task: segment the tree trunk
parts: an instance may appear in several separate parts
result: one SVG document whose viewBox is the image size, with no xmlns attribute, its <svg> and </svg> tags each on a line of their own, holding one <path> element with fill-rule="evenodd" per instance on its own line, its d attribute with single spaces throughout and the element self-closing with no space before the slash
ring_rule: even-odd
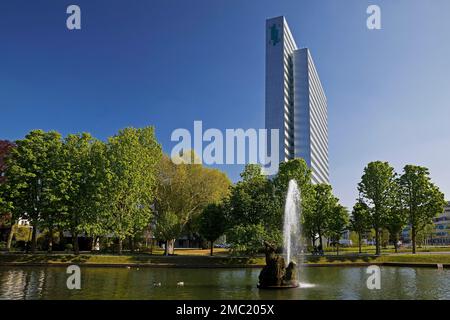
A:
<svg viewBox="0 0 450 320">
<path fill-rule="evenodd" d="M 129 245 L 131 253 L 133 254 L 135 250 L 134 249 L 134 241 L 133 236 L 129 236 Z"/>
<path fill-rule="evenodd" d="M 13 226 L 15 225 L 11 225 L 11 227 L 10 231 L 8 235 L 7 244 L 7 250 L 9 251 L 11 250 L 11 246 L 14 233 L 14 229 Z M 29 241 L 29 238 L 28 239 Z"/>
<path fill-rule="evenodd" d="M 166 240 L 165 243 L 165 248 L 164 255 L 167 256 L 169 255 L 169 247 L 168 249 L 169 245 L 169 240 Z"/>
<path fill-rule="evenodd" d="M 122 254 L 123 240 L 122 238 L 119 238 L 118 245 L 118 254 L 120 255 Z"/>
<path fill-rule="evenodd" d="M 52 253 L 53 245 L 53 228 L 50 228 L 49 231 L 49 236 L 48 249 L 48 253 Z"/>
<path fill-rule="evenodd" d="M 78 234 L 75 232 L 72 233 L 73 250 L 75 255 L 79 255 L 79 251 Z"/>
<path fill-rule="evenodd" d="M 168 254 L 174 254 L 174 249 L 175 239 L 172 239 L 168 241 Z"/>
<path fill-rule="evenodd" d="M 380 232 L 379 228 L 375 228 L 375 239 L 376 251 L 376 255 L 380 255 Z"/>
<path fill-rule="evenodd" d="M 211 241 L 210 255 L 213 256 L 214 241 Z"/>
<path fill-rule="evenodd" d="M 414 226 L 413 225 L 411 230 L 412 240 L 412 253 L 415 254 L 416 254 L 416 230 Z"/>
<path fill-rule="evenodd" d="M 362 252 L 362 243 L 361 245 L 362 238 L 361 233 L 358 233 L 358 240 L 359 250 L 359 254 L 363 253 Z"/>
<path fill-rule="evenodd" d="M 339 241 L 337 241 L 336 246 L 337 252 L 337 256 L 339 256 Z"/>
<path fill-rule="evenodd" d="M 396 234 L 394 237 L 394 247 L 395 253 L 398 253 L 398 237 Z"/>
<path fill-rule="evenodd" d="M 67 241 L 65 237 L 64 236 L 64 229 L 59 227 L 56 229 L 56 233 L 58 237 L 59 242 L 58 243 L 60 248 L 65 248 L 65 246 L 67 243 Z"/>
<path fill-rule="evenodd" d="M 319 244 L 323 251 L 323 244 L 322 235 L 319 231 Z"/>
<path fill-rule="evenodd" d="M 31 245 L 31 253 L 36 253 L 37 245 L 37 229 L 35 225 L 31 226 L 33 227 Z"/>
<path fill-rule="evenodd" d="M 94 251 L 95 247 L 95 240 L 96 242 L 95 236 L 92 236 L 91 247 L 91 251 Z"/>
</svg>

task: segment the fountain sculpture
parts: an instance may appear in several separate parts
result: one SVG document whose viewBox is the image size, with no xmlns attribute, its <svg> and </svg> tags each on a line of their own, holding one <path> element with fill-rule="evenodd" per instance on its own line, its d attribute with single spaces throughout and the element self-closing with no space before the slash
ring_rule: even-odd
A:
<svg viewBox="0 0 450 320">
<path fill-rule="evenodd" d="M 264 242 L 265 248 L 265 255 L 266 265 L 261 272 L 259 276 L 259 281 L 258 288 L 265 289 L 272 289 L 295 288 L 299 286 L 298 277 L 297 262 L 293 260 L 298 258 L 299 247 L 301 238 L 300 222 L 301 206 L 300 192 L 295 180 L 290 180 L 285 204 L 283 230 L 283 254 L 286 258 L 288 265 L 285 262 L 285 258 L 281 255 L 276 254 L 276 246 L 266 241 Z"/>
</svg>

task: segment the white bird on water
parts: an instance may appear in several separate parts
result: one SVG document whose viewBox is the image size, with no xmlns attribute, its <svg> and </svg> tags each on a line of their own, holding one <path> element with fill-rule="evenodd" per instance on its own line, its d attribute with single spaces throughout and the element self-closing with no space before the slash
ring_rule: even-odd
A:
<svg viewBox="0 0 450 320">
<path fill-rule="evenodd" d="M 183 286 L 184 286 L 184 282 L 177 282 L 177 286 L 180 286 L 178 287 Z"/>
</svg>

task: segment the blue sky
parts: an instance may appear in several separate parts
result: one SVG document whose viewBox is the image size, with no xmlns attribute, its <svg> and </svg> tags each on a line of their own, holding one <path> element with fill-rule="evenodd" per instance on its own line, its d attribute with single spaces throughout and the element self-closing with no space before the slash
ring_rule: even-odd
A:
<svg viewBox="0 0 450 320">
<path fill-rule="evenodd" d="M 328 99 L 329 109 L 330 171 L 335 192 L 345 205 L 352 206 L 357 195 L 356 187 L 365 165 L 371 160 L 387 160 L 400 172 L 404 164 L 413 163 L 429 167 L 433 178 L 450 199 L 450 40 L 450 2 L 446 0 L 371 0 L 331 0 L 253 1 L 231 0 L 154 1 L 58 0 L 27 1 L 17 0 L 0 2 L 0 139 L 19 139 L 32 129 L 57 130 L 63 134 L 87 131 L 102 140 L 122 127 L 155 125 L 158 138 L 168 153 L 174 145 L 169 136 L 175 128 L 193 129 L 193 120 L 202 120 L 205 128 L 264 128 L 264 74 L 265 18 L 285 15 L 298 45 L 311 50 Z M 82 31 L 70 31 L 65 28 L 66 9 L 69 4 L 78 4 L 82 11 Z M 379 4 L 382 14 L 382 30 L 369 31 L 366 27 L 366 9 L 369 4 Z M 236 182 L 242 166 L 219 166 Z"/>
</svg>

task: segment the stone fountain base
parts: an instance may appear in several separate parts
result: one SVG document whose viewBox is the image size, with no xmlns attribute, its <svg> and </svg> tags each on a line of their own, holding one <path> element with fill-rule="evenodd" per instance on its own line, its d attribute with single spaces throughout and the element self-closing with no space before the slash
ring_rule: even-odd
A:
<svg viewBox="0 0 450 320">
<path fill-rule="evenodd" d="M 286 267 L 284 258 L 282 256 L 275 254 L 276 248 L 273 246 L 266 242 L 265 245 L 266 249 L 265 253 L 266 257 L 266 266 L 262 270 L 259 276 L 259 284 L 256 286 L 261 289 L 283 289 L 296 288 L 299 286 L 297 272 L 297 266 L 295 262 L 291 261 L 287 267 Z"/>
<path fill-rule="evenodd" d="M 274 286 L 262 286 L 258 284 L 257 287 L 257 288 L 261 289 L 274 290 L 285 289 L 289 289 L 298 288 L 299 286 L 298 282 L 297 284 L 286 285 Z"/>
</svg>

